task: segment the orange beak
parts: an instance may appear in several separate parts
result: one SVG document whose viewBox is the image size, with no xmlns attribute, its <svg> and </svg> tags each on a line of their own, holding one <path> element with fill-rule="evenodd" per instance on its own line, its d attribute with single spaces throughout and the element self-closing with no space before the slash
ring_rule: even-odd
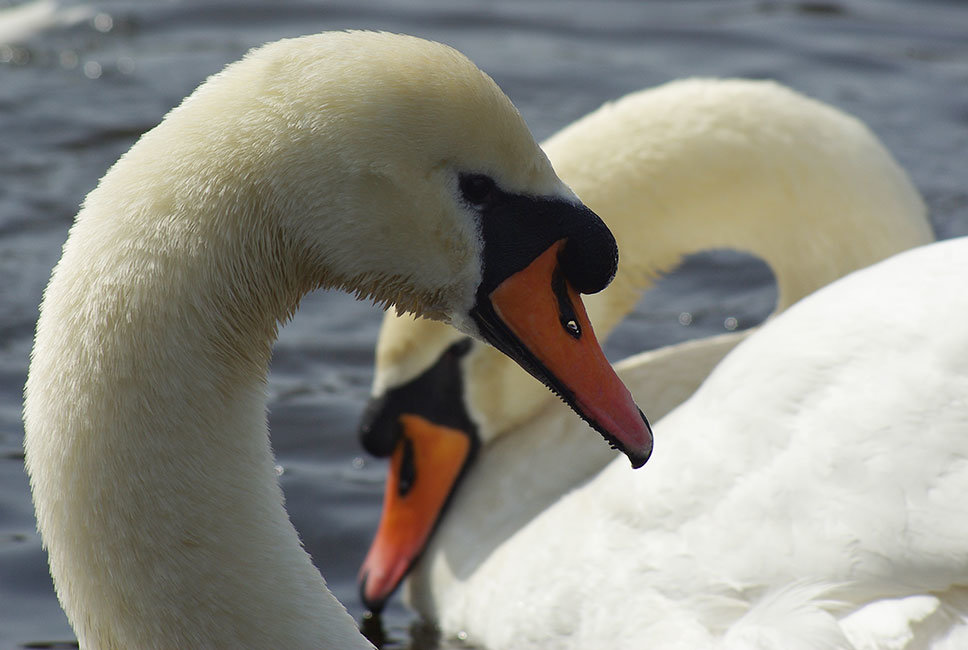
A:
<svg viewBox="0 0 968 650">
<path fill-rule="evenodd" d="M 371 611 L 379 611 L 421 553 L 435 527 L 462 472 L 471 459 L 476 448 L 470 436 L 461 430 L 435 424 L 418 415 L 403 414 L 398 417 L 402 432 L 391 459 L 386 485 L 380 523 L 359 575 L 361 598 Z"/>
<path fill-rule="evenodd" d="M 558 256 L 565 242 L 561 239 L 537 257 L 526 267 L 504 280 L 488 296 L 494 315 L 480 314 L 478 320 L 485 338 L 514 359 L 534 376 L 551 388 L 612 445 L 626 454 L 635 468 L 647 462 L 652 450 L 652 433 L 648 422 L 602 352 L 579 295 L 560 271 Z"/>
</svg>

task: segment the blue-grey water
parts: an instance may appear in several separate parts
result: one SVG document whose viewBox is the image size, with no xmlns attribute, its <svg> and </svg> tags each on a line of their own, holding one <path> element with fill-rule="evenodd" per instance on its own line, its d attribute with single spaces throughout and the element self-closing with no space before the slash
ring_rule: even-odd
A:
<svg viewBox="0 0 968 650">
<path fill-rule="evenodd" d="M 445 42 L 463 51 L 494 77 L 520 109 L 536 135 L 542 139 L 607 100 L 675 78 L 694 75 L 772 78 L 852 112 L 869 124 L 908 171 L 927 200 L 939 237 L 968 234 L 968 3 L 960 1 L 818 0 L 688 0 L 659 2 L 559 0 L 379 0 L 368 2 L 220 0 L 81 2 L 0 0 L 0 648 L 41 647 L 75 638 L 55 599 L 33 520 L 22 456 L 21 396 L 38 302 L 80 201 L 117 157 L 205 78 L 252 47 L 279 38 L 333 29 L 360 28 L 405 32 Z M 337 292 L 311 295 L 277 343 L 270 379 L 272 435 L 291 517 L 335 593 L 358 619 L 362 614 L 354 576 L 377 520 L 384 464 L 366 459 L 355 442 L 354 427 L 367 395 L 380 312 Z M 696 258 L 647 297 L 607 347 L 611 358 L 735 326 L 745 327 L 765 317 L 775 296 L 769 273 L 761 264 L 739 255 L 715 254 Z M 383 618 L 393 647 L 438 647 L 410 629 L 413 617 L 394 599 Z M 679 323 L 682 312 L 693 315 L 688 327 Z"/>
</svg>

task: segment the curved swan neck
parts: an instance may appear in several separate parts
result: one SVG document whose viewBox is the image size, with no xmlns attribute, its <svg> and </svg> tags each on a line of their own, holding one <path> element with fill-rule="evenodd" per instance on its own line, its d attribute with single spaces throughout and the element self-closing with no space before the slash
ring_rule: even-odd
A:
<svg viewBox="0 0 968 650">
<path fill-rule="evenodd" d="M 231 226 L 235 201 L 230 197 L 173 207 L 164 195 L 152 195 L 140 205 L 116 167 L 86 201 L 44 298 L 25 401 L 26 457 L 39 522 L 59 598 L 84 647 L 319 647 L 323 639 L 340 639 L 334 647 L 367 647 L 351 618 L 326 588 L 287 517 L 268 439 L 264 390 L 268 361 L 278 322 L 286 318 L 305 289 L 303 276 L 280 261 L 287 257 L 269 232 Z"/>
<path fill-rule="evenodd" d="M 845 274 L 905 249 L 934 240 L 922 199 L 903 170 L 866 127 L 851 116 L 771 82 L 692 80 L 680 81 L 631 95 L 605 106 L 553 136 L 544 146 L 560 175 L 592 209 L 606 216 L 622 251 L 637 251 L 620 259 L 619 276 L 608 290 L 587 300 L 588 314 L 600 316 L 595 325 L 609 329 L 633 308 L 641 294 L 659 274 L 672 270 L 688 255 L 707 250 L 726 248 L 747 252 L 766 261 L 777 279 L 779 311 Z M 611 156 L 584 156 L 591 146 L 609 148 Z"/>
</svg>

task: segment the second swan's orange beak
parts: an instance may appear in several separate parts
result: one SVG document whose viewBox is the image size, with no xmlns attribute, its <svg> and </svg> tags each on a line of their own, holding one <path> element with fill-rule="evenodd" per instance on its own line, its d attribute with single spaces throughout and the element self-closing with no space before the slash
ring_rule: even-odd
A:
<svg viewBox="0 0 968 650">
<path fill-rule="evenodd" d="M 475 442 L 465 431 L 435 424 L 418 415 L 404 414 L 399 417 L 400 439 L 392 456 L 385 489 L 381 519 L 373 541 L 361 568 L 359 577 L 361 597 L 371 611 L 379 611 L 426 546 L 430 536 L 475 448 Z"/>
</svg>

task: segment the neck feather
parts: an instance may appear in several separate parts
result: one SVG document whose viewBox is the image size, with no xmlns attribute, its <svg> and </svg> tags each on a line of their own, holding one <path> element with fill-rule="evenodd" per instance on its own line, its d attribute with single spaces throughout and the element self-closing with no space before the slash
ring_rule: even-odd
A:
<svg viewBox="0 0 968 650">
<path fill-rule="evenodd" d="M 266 427 L 264 387 L 270 351 L 278 322 L 289 314 L 304 287 L 285 282 L 286 272 L 267 277 L 266 239 L 247 247 L 232 241 L 232 232 L 209 230 L 190 219 L 110 219 L 90 206 L 80 214 L 42 304 L 25 402 L 26 460 L 38 518 L 57 592 L 83 647 L 321 647 L 367 647 L 348 614 L 329 592 L 289 521 L 276 475 Z M 276 281 L 275 293 L 264 285 Z"/>
</svg>

